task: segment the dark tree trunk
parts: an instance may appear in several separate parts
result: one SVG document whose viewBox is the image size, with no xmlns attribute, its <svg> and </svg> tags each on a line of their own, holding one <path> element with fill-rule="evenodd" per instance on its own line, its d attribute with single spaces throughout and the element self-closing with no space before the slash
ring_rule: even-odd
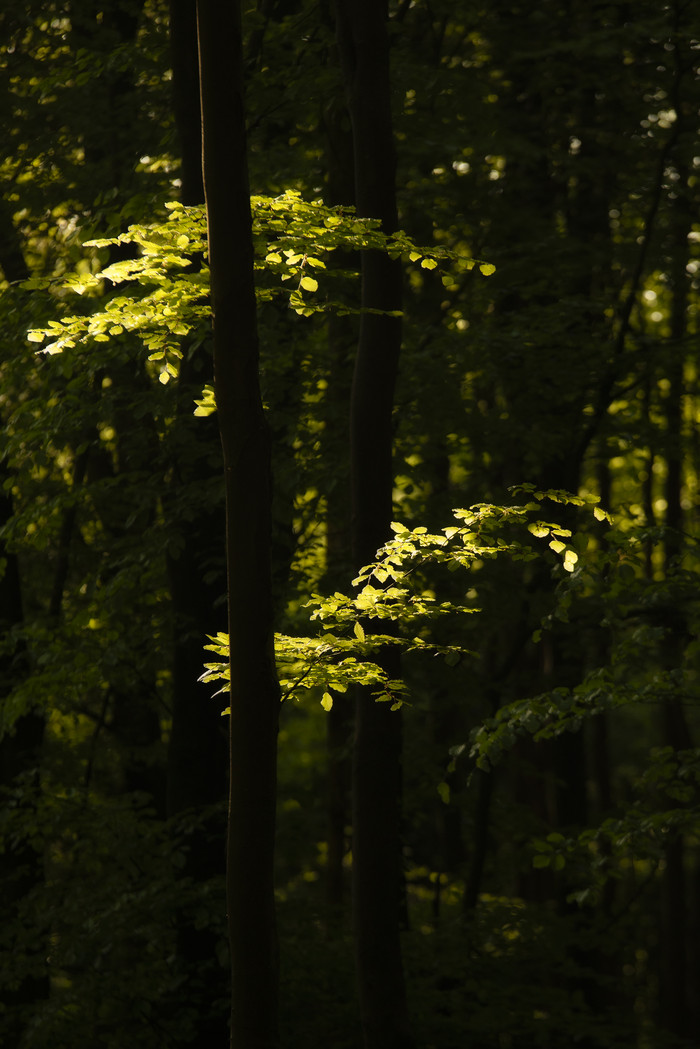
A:
<svg viewBox="0 0 700 1049">
<path fill-rule="evenodd" d="M 230 792 L 227 870 L 227 902 L 232 965 L 231 1046 L 235 1049 L 267 1049 L 277 1044 L 277 954 L 273 884 L 276 784 L 276 745 L 279 715 L 279 690 L 275 673 L 270 554 L 271 544 L 271 491 L 269 438 L 259 390 L 258 345 L 243 91 L 240 5 L 222 5 L 213 0 L 198 0 L 198 18 L 205 196 L 207 205 L 217 409 L 223 449 L 227 513 L 226 536 L 231 677 L 230 754 Z"/>
<path fill-rule="evenodd" d="M 667 424 L 665 453 L 667 470 L 664 488 L 666 507 L 663 549 L 665 573 L 671 582 L 683 553 L 683 421 L 685 354 L 687 331 L 689 279 L 686 269 L 688 258 L 688 236 L 692 226 L 688 195 L 688 177 L 684 165 L 677 164 L 679 178 L 673 204 L 670 244 L 670 271 L 672 291 L 668 377 L 669 387 L 665 408 Z M 664 1026 L 679 1038 L 690 1036 L 689 918 L 686 840 L 681 832 L 675 832 L 665 849 L 665 868 L 663 878 L 663 966 L 660 982 L 661 1009 Z M 669 672 L 684 665 L 684 648 L 691 638 L 683 605 L 669 608 L 662 617 L 665 630 L 662 659 Z M 666 699 L 664 707 L 664 742 L 676 752 L 692 749 L 693 741 L 682 696 L 671 696 Z"/>
<path fill-rule="evenodd" d="M 375 701 L 370 690 L 359 688 L 356 705 L 356 730 L 353 769 L 353 902 L 358 981 L 366 1049 L 397 1049 L 411 1045 L 399 935 L 401 898 L 400 854 L 401 716 Z M 366 313 L 362 314 L 351 398 L 352 553 L 355 566 L 366 565 L 389 537 L 392 508 L 392 409 L 401 340 L 401 322 L 396 318 Z M 389 50 L 386 26 L 387 6 L 374 0 L 339 0 L 336 6 L 338 42 L 353 131 L 356 204 L 359 215 L 380 218 L 385 233 L 397 228 L 395 185 L 396 166 L 390 103 Z M 401 307 L 401 272 L 399 264 L 382 254 L 366 252 L 362 261 L 362 307 L 390 311 Z M 392 676 L 398 672 L 397 659 L 389 652 L 382 659 Z"/>
<path fill-rule="evenodd" d="M 38 787 L 45 720 L 43 710 L 27 709 L 11 725 L 6 722 L 3 709 L 6 699 L 27 673 L 27 652 L 23 642 L 6 643 L 8 632 L 20 625 L 24 618 L 21 580 L 17 556 L 0 539 L 0 563 L 4 566 L 0 574 L 0 638 L 3 644 L 3 654 L 0 660 L 0 808 L 5 806 L 19 776 L 25 778 L 20 797 L 32 799 L 32 791 Z M 0 930 L 11 928 L 17 919 L 17 909 L 23 898 L 41 883 L 44 877 L 43 860 L 31 844 L 19 840 L 13 845 L 8 845 L 0 856 Z M 42 959 L 41 975 L 20 977 L 14 987 L 4 989 L 0 1012 L 4 1014 L 1 1033 L 8 1045 L 19 1045 L 31 1011 L 36 1002 L 47 997 L 49 989 Z M 29 278 L 20 240 L 14 225 L 10 208 L 3 202 L 0 206 L 0 266 L 6 280 L 11 283 Z M 0 525 L 4 526 L 11 520 L 13 513 L 9 470 L 4 460 L 0 465 Z M 3 949 L 12 952 L 12 946 L 0 933 Z M 19 802 L 13 799 L 12 807 Z"/>
<path fill-rule="evenodd" d="M 169 491 L 163 507 L 182 543 L 178 553 L 168 557 L 168 573 L 173 621 L 173 672 L 172 729 L 168 752 L 167 799 L 169 816 L 184 814 L 188 823 L 186 860 L 181 875 L 198 886 L 215 883 L 225 867 L 225 832 L 224 801 L 227 791 L 228 726 L 220 714 L 220 704 L 198 682 L 204 657 L 205 636 L 226 629 L 225 592 L 225 520 L 223 503 L 203 504 L 184 520 L 179 512 L 182 489 L 220 473 L 220 439 L 215 418 L 201 419 L 192 416 L 192 402 L 205 383 L 214 381 L 210 343 L 206 342 L 182 359 L 178 384 L 177 413 L 177 443 L 173 445 Z M 173 70 L 173 104 L 181 157 L 180 201 L 186 205 L 203 204 L 202 140 L 196 0 L 170 0 L 170 40 Z M 216 960 L 220 930 L 214 925 L 201 925 L 185 907 L 177 916 L 178 953 L 187 978 L 192 1002 L 198 1009 L 198 1023 L 189 1049 L 205 1049 L 228 1040 L 228 1017 L 220 1004 L 227 996 L 227 975 Z M 175 834 L 182 830 L 182 820 L 174 821 Z"/>
<path fill-rule="evenodd" d="M 351 572 L 349 517 L 349 459 L 347 441 L 352 364 L 357 338 L 357 326 L 353 318 L 330 313 L 327 321 L 329 365 L 329 376 L 324 417 L 324 450 L 328 464 L 335 464 L 335 476 L 327 491 L 327 528 L 326 569 L 323 580 L 324 590 L 329 593 L 346 588 Z M 328 928 L 330 933 L 342 916 L 345 893 L 345 876 L 344 861 L 348 847 L 346 829 L 350 822 L 351 742 L 353 722 L 351 694 L 338 694 L 326 718 L 328 770 L 326 898 L 328 907 Z M 327 160 L 328 183 L 326 198 L 329 205 L 351 205 L 355 204 L 352 134 L 347 110 L 342 100 L 332 99 L 325 107 L 323 113 Z M 333 252 L 329 265 L 343 269 L 353 266 L 347 252 Z"/>
<path fill-rule="evenodd" d="M 170 0 L 170 37 L 173 72 L 173 102 L 175 121 L 180 141 L 181 165 L 180 199 L 185 206 L 204 203 L 201 148 L 202 144 L 197 37 L 197 23 L 196 0 Z"/>
</svg>

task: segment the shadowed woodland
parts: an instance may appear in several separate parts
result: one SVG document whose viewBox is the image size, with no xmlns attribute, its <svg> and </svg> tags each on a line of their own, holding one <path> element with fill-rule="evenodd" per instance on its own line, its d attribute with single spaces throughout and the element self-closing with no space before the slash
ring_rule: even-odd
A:
<svg viewBox="0 0 700 1049">
<path fill-rule="evenodd" d="M 297 1049 L 692 1049 L 700 1031 L 700 672 L 698 581 L 700 230 L 700 7 L 689 0 L 548 0 L 532 5 L 509 0 L 250 0 L 230 6 L 209 0 L 6 0 L 0 13 L 0 874 L 0 1044 L 8 1049 Z"/>
</svg>

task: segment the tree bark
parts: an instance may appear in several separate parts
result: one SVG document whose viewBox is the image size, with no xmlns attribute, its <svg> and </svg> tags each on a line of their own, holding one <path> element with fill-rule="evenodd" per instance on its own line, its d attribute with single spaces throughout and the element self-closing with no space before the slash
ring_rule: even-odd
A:
<svg viewBox="0 0 700 1049">
<path fill-rule="evenodd" d="M 360 1004 L 366 1049 L 397 1049 L 411 1045 L 400 943 L 401 872 L 400 868 L 401 716 L 385 703 L 377 704 L 370 689 L 357 689 L 356 730 L 353 762 L 353 916 Z M 401 341 L 401 319 L 370 313 L 362 313 L 351 397 L 351 441 L 352 553 L 356 568 L 373 560 L 376 550 L 389 538 L 392 509 L 392 410 Z M 337 38 L 353 132 L 356 203 L 359 216 L 379 218 L 386 234 L 398 228 L 395 183 L 396 165 L 390 103 L 389 45 L 386 27 L 387 5 L 373 0 L 337 0 Z M 362 262 L 362 307 L 388 311 L 401 309 L 401 266 L 382 253 L 364 252 Z M 392 677 L 398 673 L 398 659 L 389 651 L 381 659 Z"/>
<path fill-rule="evenodd" d="M 213 0 L 198 0 L 198 26 L 203 139 L 203 169 L 207 210 L 214 341 L 215 387 L 223 451 L 227 512 L 226 535 L 231 679 L 229 822 L 227 844 L 227 901 L 232 970 L 231 1049 L 267 1049 L 277 1045 L 277 954 L 273 887 L 276 775 L 276 744 L 279 714 L 279 690 L 275 672 L 270 557 L 271 535 L 271 492 L 269 439 L 260 396 L 257 327 L 243 91 L 240 4 L 223 5 Z"/>
<path fill-rule="evenodd" d="M 196 0 L 169 0 L 170 39 L 173 71 L 173 101 L 174 115 L 180 141 L 181 165 L 180 201 L 186 205 L 202 204 L 204 199 L 201 148 L 202 139 L 198 84 L 199 79 L 197 39 L 197 23 Z"/>
<path fill-rule="evenodd" d="M 2 708 L 7 698 L 28 673 L 28 655 L 24 641 L 8 642 L 8 634 L 24 622 L 22 582 L 17 554 L 0 538 L 0 563 L 4 566 L 0 574 L 0 634 L 4 651 L 0 659 L 0 805 L 16 805 L 19 800 L 11 797 L 18 777 L 24 777 L 24 785 L 18 798 L 30 799 L 39 785 L 46 714 L 39 707 L 25 710 L 9 727 L 5 722 Z M 16 921 L 17 908 L 21 901 L 44 880 L 43 863 L 31 841 L 18 841 L 4 849 L 0 859 L 0 929 L 11 928 Z M 49 985 L 45 974 L 19 978 L 15 986 L 5 991 L 2 1004 L 4 1012 L 3 1033 L 9 1044 L 19 1044 L 38 1002 L 48 997 Z M 25 280 L 30 276 L 9 206 L 4 201 L 0 203 L 0 270 L 9 284 Z M 5 526 L 12 518 L 14 511 L 10 484 L 11 472 L 4 460 L 0 464 L 0 525 Z"/>
</svg>

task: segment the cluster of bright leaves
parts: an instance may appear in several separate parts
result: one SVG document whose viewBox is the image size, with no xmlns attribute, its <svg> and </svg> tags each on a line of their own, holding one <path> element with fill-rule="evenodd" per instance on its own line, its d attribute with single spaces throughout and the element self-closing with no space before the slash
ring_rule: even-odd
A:
<svg viewBox="0 0 700 1049">
<path fill-rule="evenodd" d="M 178 375 L 182 337 L 203 338 L 210 317 L 205 208 L 174 203 L 165 204 L 170 213 L 167 222 L 132 226 L 117 237 L 86 242 L 85 247 L 99 249 L 132 244 L 134 257 L 113 263 L 93 275 L 72 274 L 57 281 L 35 277 L 22 285 L 29 290 L 58 284 L 63 297 L 66 291 L 86 297 L 92 310 L 50 322 L 47 328 L 31 330 L 28 339 L 43 344 L 42 353 L 57 354 L 83 343 L 101 343 L 130 331 L 137 334 L 146 348 L 163 384 Z M 451 272 L 442 278 L 447 287 L 456 282 L 455 272 L 476 267 L 486 276 L 494 272 L 495 266 L 472 258 L 466 259 L 442 247 L 418 248 L 402 230 L 389 236 L 381 232 L 378 220 L 358 218 L 351 207 L 328 207 L 320 200 L 306 203 L 296 191 L 288 191 L 276 198 L 257 196 L 251 198 L 252 230 L 255 249 L 256 293 L 261 303 L 284 295 L 291 309 L 301 316 L 330 311 L 340 314 L 356 311 L 334 291 L 357 273 L 326 265 L 331 252 L 374 250 L 418 264 L 429 271 L 449 261 Z M 215 410 L 214 391 L 206 389 L 196 414 L 206 415 Z M 125 294 L 110 294 L 117 286 L 125 286 Z"/>
<path fill-rule="evenodd" d="M 321 630 L 317 637 L 276 636 L 276 652 L 283 698 L 294 696 L 302 689 L 320 690 L 325 710 L 352 684 L 371 685 L 377 698 L 398 707 L 405 700 L 405 683 L 390 678 L 373 657 L 386 645 L 398 646 L 405 652 L 427 650 L 455 665 L 468 652 L 460 646 L 440 646 L 429 640 L 429 624 L 440 616 L 474 613 L 474 606 L 441 602 L 415 582 L 422 577 L 417 570 L 431 562 L 455 571 L 506 552 L 514 560 L 539 556 L 534 546 L 497 535 L 515 522 L 562 557 L 564 570 L 574 572 L 579 557 L 568 530 L 538 517 L 543 499 L 582 505 L 585 500 L 560 492 L 536 492 L 532 486 L 521 487 L 529 503 L 507 507 L 482 504 L 453 512 L 457 523 L 435 534 L 394 524 L 394 537 L 353 582 L 354 594 L 313 595 L 307 606 Z M 190 344 L 206 334 L 210 317 L 205 208 L 168 203 L 169 219 L 162 223 L 132 226 L 118 237 L 87 242 L 86 247 L 100 249 L 133 244 L 135 256 L 112 264 L 92 275 L 72 274 L 58 280 L 34 278 L 24 283 L 26 289 L 57 287 L 65 300 L 65 292 L 79 294 L 93 308 L 28 332 L 30 342 L 45 343 L 41 352 L 57 354 L 81 345 L 93 346 L 132 331 L 144 344 L 163 384 L 178 375 L 182 338 L 188 336 Z M 275 198 L 251 197 L 257 297 L 262 302 L 284 295 L 290 308 L 303 317 L 320 312 L 350 313 L 356 310 L 332 293 L 337 284 L 358 274 L 325 264 L 332 251 L 378 250 L 431 270 L 449 262 L 450 272 L 441 277 L 447 288 L 456 281 L 455 273 L 477 267 L 485 277 L 494 272 L 492 264 L 459 256 L 442 247 L 418 248 L 403 231 L 386 236 L 375 219 L 359 219 L 351 208 L 328 208 L 322 201 L 306 202 L 293 190 Z M 579 703 L 590 706 L 590 699 L 547 697 L 505 710 L 472 741 L 471 756 L 484 768 L 523 731 L 555 733 L 583 713 Z M 207 647 L 222 660 L 205 665 L 204 681 L 221 681 L 228 690 L 228 637 L 219 633 Z M 195 413 L 203 416 L 215 411 L 214 390 L 206 386 Z M 599 521 L 608 516 L 596 506 L 594 513 Z M 123 284 L 127 294 L 110 293 Z M 389 630 L 376 629 L 391 622 Z"/>
<path fill-rule="evenodd" d="M 440 645 L 430 640 L 430 626 L 438 617 L 479 612 L 473 604 L 441 601 L 426 587 L 424 569 L 431 565 L 443 565 L 450 571 L 475 569 L 482 562 L 506 553 L 511 560 L 532 560 L 542 553 L 529 537 L 549 540 L 549 547 L 562 557 L 564 570 L 573 573 L 579 555 L 567 541 L 572 532 L 540 517 L 543 499 L 586 505 L 587 500 L 561 492 L 539 492 L 532 486 L 522 486 L 529 502 L 511 507 L 482 504 L 452 511 L 456 523 L 431 534 L 425 526 L 412 529 L 396 522 L 391 526 L 395 536 L 378 551 L 376 560 L 362 569 L 353 582 L 353 594 L 336 593 L 327 598 L 314 594 L 306 606 L 310 611 L 310 619 L 321 627 L 316 637 L 276 636 L 276 654 L 283 699 L 297 696 L 300 690 L 315 689 L 322 693 L 321 703 L 327 711 L 333 705 L 333 693 L 344 693 L 352 683 L 373 686 L 377 700 L 390 702 L 397 709 L 406 698 L 405 682 L 389 678 L 375 657 L 385 646 L 397 646 L 404 652 L 427 651 L 453 665 L 471 653 L 460 645 Z M 228 691 L 228 636 L 219 633 L 207 646 L 220 660 L 205 664 L 204 682 L 224 682 L 221 691 Z M 502 537 L 514 528 L 523 530 L 523 540 Z M 593 511 L 600 521 L 608 516 L 596 506 Z"/>
</svg>

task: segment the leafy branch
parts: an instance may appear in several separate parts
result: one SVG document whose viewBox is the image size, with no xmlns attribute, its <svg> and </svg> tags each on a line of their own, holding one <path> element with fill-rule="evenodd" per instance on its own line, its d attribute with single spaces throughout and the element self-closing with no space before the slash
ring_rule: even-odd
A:
<svg viewBox="0 0 700 1049">
<path fill-rule="evenodd" d="M 535 492 L 533 487 L 528 494 L 537 496 L 524 505 L 506 506 L 483 504 L 452 511 L 457 523 L 432 534 L 423 526 L 412 529 L 398 522 L 391 525 L 395 536 L 378 551 L 375 561 L 362 568 L 352 584 L 355 589 L 349 594 L 338 592 L 326 597 L 314 593 L 306 604 L 310 622 L 319 623 L 320 633 L 316 636 L 276 635 L 275 644 L 283 699 L 295 697 L 300 689 L 322 689 L 324 709 L 332 707 L 332 692 L 343 693 L 353 684 L 375 686 L 377 699 L 390 701 L 395 709 L 406 701 L 407 689 L 403 682 L 391 679 L 372 657 L 388 646 L 398 646 L 404 653 L 425 652 L 442 657 L 449 666 L 474 653 L 461 645 L 442 645 L 430 639 L 430 629 L 439 617 L 477 614 L 479 609 L 472 604 L 438 600 L 420 570 L 429 565 L 444 565 L 450 571 L 476 568 L 482 561 L 506 554 L 513 560 L 533 560 L 543 554 L 531 540 L 549 539 L 549 546 L 561 559 L 565 571 L 574 572 L 579 554 L 563 539 L 571 537 L 571 532 L 541 518 L 541 500 L 567 501 L 566 493 Z M 228 691 L 228 637 L 219 633 L 205 648 L 216 653 L 220 661 L 206 664 L 202 682 L 223 681 L 222 691 Z M 527 539 L 503 538 L 512 525 L 522 529 Z M 567 500 L 584 506 L 591 501 L 574 495 Z M 391 623 L 389 632 L 381 625 Z"/>
<path fill-rule="evenodd" d="M 165 204 L 170 213 L 167 222 L 132 226 L 116 237 L 87 241 L 85 247 L 101 250 L 116 245 L 133 245 L 138 251 L 137 257 L 115 262 L 93 274 L 73 274 L 59 279 L 33 278 L 21 284 L 26 290 L 50 289 L 63 299 L 66 292 L 85 298 L 86 310 L 28 331 L 28 340 L 42 345 L 42 353 L 59 354 L 83 344 L 103 343 L 129 332 L 139 336 L 164 385 L 178 374 L 182 339 L 209 322 L 206 212 L 202 206 L 187 207 L 177 202 Z M 361 312 L 328 292 L 337 281 L 357 277 L 357 272 L 327 267 L 326 261 L 333 251 L 381 251 L 432 270 L 447 262 L 468 269 L 477 268 L 486 277 L 496 270 L 491 263 L 464 257 L 441 246 L 419 247 L 402 230 L 388 236 L 380 231 L 378 220 L 357 217 L 351 207 L 329 207 L 320 200 L 308 202 L 291 189 L 278 197 L 251 196 L 257 298 L 260 303 L 285 296 L 292 311 L 306 317 L 330 311 L 341 314 Z M 205 394 L 196 414 L 207 414 L 214 409 L 213 395 Z M 126 285 L 126 293 L 107 297 L 108 289 Z M 321 295 L 320 280 L 326 285 Z"/>
</svg>

